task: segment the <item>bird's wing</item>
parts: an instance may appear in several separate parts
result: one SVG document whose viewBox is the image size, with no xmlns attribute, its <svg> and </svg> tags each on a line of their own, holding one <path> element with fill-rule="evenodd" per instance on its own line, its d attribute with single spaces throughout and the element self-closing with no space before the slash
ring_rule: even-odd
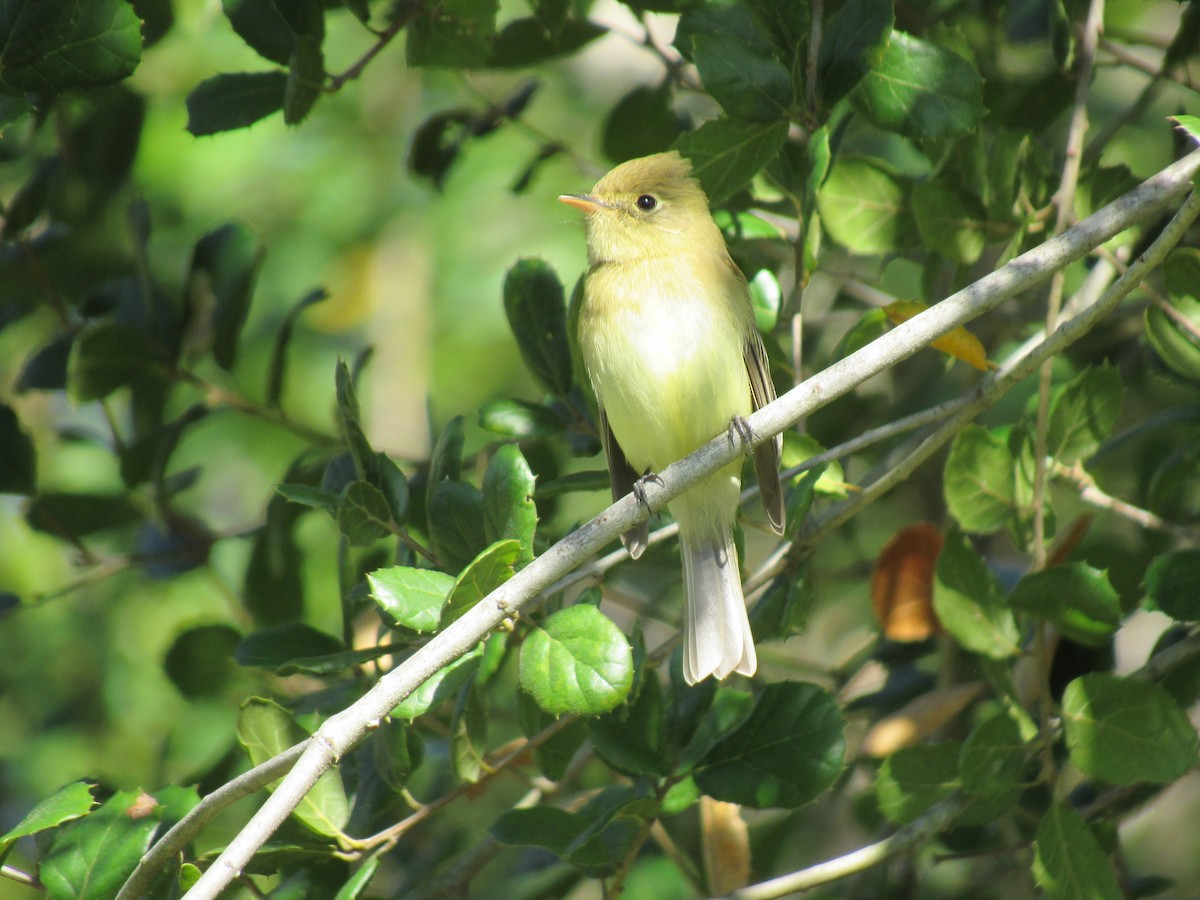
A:
<svg viewBox="0 0 1200 900">
<path fill-rule="evenodd" d="M 785 520 L 784 499 L 779 476 L 779 471 L 782 447 L 782 435 L 777 435 L 774 439 L 760 444 L 753 452 L 755 472 L 759 483 L 764 510 L 773 529 L 779 534 L 783 533 Z M 751 387 L 753 409 L 757 410 L 776 399 L 776 394 L 770 374 L 765 346 L 757 329 L 751 324 L 744 347 L 744 359 Z"/>
<path fill-rule="evenodd" d="M 632 492 L 639 476 L 630 465 L 616 439 L 608 423 L 603 404 L 599 404 L 599 429 L 609 471 L 612 497 L 615 502 Z M 648 541 L 648 522 L 644 520 L 624 533 L 621 537 L 622 542 L 632 558 L 637 559 L 646 549 Z"/>
</svg>

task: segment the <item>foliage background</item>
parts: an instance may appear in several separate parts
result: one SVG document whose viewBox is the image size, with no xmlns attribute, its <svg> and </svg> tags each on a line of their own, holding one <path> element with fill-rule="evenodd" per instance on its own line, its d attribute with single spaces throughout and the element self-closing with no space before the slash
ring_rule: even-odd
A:
<svg viewBox="0 0 1200 900">
<path fill-rule="evenodd" d="M 644 23 L 620 3 L 596 2 L 588 15 L 613 31 L 576 54 L 516 73 L 409 68 L 398 40 L 295 129 L 274 115 L 248 128 L 198 139 L 187 133 L 185 99 L 198 83 L 217 73 L 262 69 L 214 1 L 174 0 L 175 22 L 123 85 L 145 100 L 145 120 L 132 173 L 87 225 L 97 271 L 137 255 L 126 214 L 130 201 L 142 200 L 153 224 L 147 261 L 155 282 L 182 291 L 196 240 L 233 219 L 245 223 L 266 248 L 236 366 L 227 377 L 210 362 L 196 369 L 204 381 L 175 413 L 218 384 L 260 404 L 274 338 L 297 301 L 319 285 L 330 297 L 304 311 L 292 339 L 282 406 L 297 425 L 335 437 L 335 361 L 374 348 L 358 388 L 371 444 L 406 463 L 424 461 L 448 421 L 465 415 L 467 460 L 496 440 L 475 425 L 475 411 L 499 397 L 539 398 L 543 390 L 523 366 L 500 300 L 505 273 L 519 256 L 545 258 L 569 287 L 585 262 L 577 217 L 553 201 L 558 193 L 585 189 L 609 164 L 600 150 L 612 106 L 632 88 L 662 78 L 663 62 L 639 42 Z M 87 543 L 96 559 L 82 566 L 78 549 L 28 526 L 25 498 L 0 495 L 0 590 L 21 604 L 0 626 L 0 833 L 65 783 L 87 777 L 118 790 L 155 789 L 164 784 L 219 784 L 243 764 L 233 738 L 240 700 L 257 692 L 299 698 L 318 685 L 304 676 L 273 677 L 251 668 L 222 668 L 189 697 L 165 674 L 164 663 L 178 636 L 201 625 L 251 626 L 239 596 L 254 528 L 307 436 L 258 416 L 222 409 L 190 427 L 171 459 L 171 473 L 202 467 L 198 483 L 178 496 L 177 509 L 229 539 L 215 542 L 208 565 L 162 578 L 131 562 L 147 534 L 101 534 Z M 869 604 L 870 563 L 896 529 L 922 518 L 943 519 L 939 467 L 930 465 L 868 516 L 860 517 L 823 544 L 811 575 L 815 603 L 803 634 L 762 649 L 771 677 L 822 677 L 866 649 L 877 630 Z M 14 391 L 30 351 L 50 338 L 60 323 L 45 305 L 0 329 L 0 390 L 36 443 L 39 490 L 108 493 L 122 486 L 97 405 L 75 406 L 62 393 Z M 829 247 L 806 296 L 807 359 L 825 360 L 864 308 L 835 300 L 846 278 L 877 283 L 897 297 L 920 293 L 923 277 L 948 287 L 963 271 L 878 266 Z M 1200 885 L 1200 844 L 1190 827 L 1200 803 L 1194 771 L 1124 824 L 1122 847 L 1131 870 L 1166 874 L 1184 886 Z M 829 446 L 853 434 L 859 417 L 888 405 L 896 416 L 938 398 L 910 387 L 931 384 L 948 398 L 973 381 L 967 367 L 926 352 L 812 418 L 808 428 Z M 761 865 L 796 866 L 849 851 L 869 840 L 870 825 L 827 797 L 800 813 L 762 814 L 754 820 Z M 451 108 L 483 109 L 514 95 L 533 78 L 538 89 L 518 120 L 468 143 L 438 189 L 408 169 L 412 137 L 432 114 Z M 327 516 L 305 515 L 297 526 L 308 624 L 334 635 L 342 632 L 336 526 Z M 1104 159 L 1141 180 L 1166 165 L 1178 150 L 1164 116 L 1194 111 L 1190 90 L 1165 89 L 1108 148 Z M 1131 598 L 1146 561 L 1164 542 L 1104 521 L 1089 536 L 1082 555 L 1108 567 L 1114 584 Z M 445 814 L 440 834 L 465 845 L 524 791 L 508 784 Z M 1182 12 L 1176 2 L 1108 2 L 1106 27 L 1172 34 Z M 1099 71 L 1091 111 L 1097 127 L 1125 111 L 1145 83 L 1138 73 L 1116 66 Z M 21 142 L 53 146 L 54 130 L 8 128 L 0 195 L 10 199 L 30 177 L 37 159 Z M 341 72 L 365 53 L 374 39 L 343 9 L 327 15 L 326 69 Z M 1162 615 L 1140 612 L 1119 632 L 1117 665 L 1134 669 L 1165 624 Z M 666 555 L 616 577 L 634 602 L 675 579 L 675 561 Z M 1181 467 L 1156 494 L 1167 512 L 1193 516 L 1194 469 Z M 1113 493 L 1143 489 L 1162 448 L 1114 463 Z M 851 138 L 909 172 L 923 166 L 895 136 L 857 134 Z M 562 499 L 546 524 L 552 532 L 597 510 L 606 495 L 584 493 Z M 669 892 L 673 878 L 657 856 L 630 876 L 630 897 Z M 1009 3 L 1010 28 L 1038 33 L 1054 3 Z M 1016 339 L 1020 316 L 1011 311 L 980 331 L 989 348 Z M 1091 340 L 1074 362 L 1099 361 L 1126 336 L 1117 325 Z M 719 107 L 703 93 L 680 93 L 678 109 L 695 121 L 717 114 Z M 227 841 L 247 813 L 243 802 L 204 836 L 205 849 Z M 415 871 L 436 857 L 435 839 L 418 833 L 405 861 Z M 1013 581 L 1024 562 L 999 540 L 989 560 Z M 949 897 L 973 876 L 953 865 L 940 867 L 936 888 Z M 538 165 L 524 191 L 511 188 L 548 141 L 567 149 Z M 670 43 L 675 16 L 643 16 L 662 47 Z M 1033 393 L 1032 385 L 990 414 L 990 422 L 1007 421 Z M 959 4 L 926 2 L 905 10 L 924 22 Z M 515 721 L 497 714 L 491 745 L 519 735 Z M 1165 406 L 1191 388 L 1153 383 L 1151 393 Z M 1045 64 L 1046 38 L 1025 46 L 1031 68 Z M 769 544 L 748 531 L 749 572 Z M 563 454 L 553 464 L 563 472 L 599 465 Z M 35 893 L 0 880 L 0 897 L 24 898 Z M 648 622 L 647 644 L 654 647 L 670 628 Z M 1082 507 L 1068 498 L 1058 520 L 1066 523 Z M 446 784 L 416 782 L 410 789 L 432 795 Z M 522 3 L 503 4 L 500 18 L 519 13 Z M 1062 121 L 1047 126 L 1048 141 L 1063 133 Z M 613 612 L 627 631 L 634 617 Z"/>
</svg>

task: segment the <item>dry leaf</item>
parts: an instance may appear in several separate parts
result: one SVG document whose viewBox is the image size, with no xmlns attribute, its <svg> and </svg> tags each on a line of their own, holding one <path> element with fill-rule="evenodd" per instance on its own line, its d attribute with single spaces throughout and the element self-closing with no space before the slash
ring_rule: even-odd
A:
<svg viewBox="0 0 1200 900">
<path fill-rule="evenodd" d="M 876 560 L 871 589 L 873 605 L 886 637 L 896 641 L 919 641 L 939 633 L 941 629 L 932 606 L 932 589 L 934 572 L 943 541 L 942 533 L 932 523 L 919 523 L 901 530 L 887 544 Z"/>
<path fill-rule="evenodd" d="M 962 325 L 931 342 L 930 346 L 946 354 L 962 361 L 981 371 L 986 371 L 996 368 L 994 364 L 987 360 L 985 350 L 981 342 Z M 893 324 L 901 324 L 928 308 L 923 302 L 912 300 L 898 300 L 884 307 L 884 311 Z"/>
<path fill-rule="evenodd" d="M 880 720 L 867 732 L 859 751 L 864 756 L 882 758 L 898 750 L 915 745 L 951 720 L 985 691 L 986 685 L 982 682 L 969 682 L 931 691 L 916 698 L 895 713 Z"/>
<path fill-rule="evenodd" d="M 750 876 L 750 849 L 747 826 L 741 816 L 740 807 L 736 804 L 716 800 L 703 795 L 700 799 L 701 826 L 704 863 L 710 894 L 721 896 L 748 885 Z"/>
</svg>

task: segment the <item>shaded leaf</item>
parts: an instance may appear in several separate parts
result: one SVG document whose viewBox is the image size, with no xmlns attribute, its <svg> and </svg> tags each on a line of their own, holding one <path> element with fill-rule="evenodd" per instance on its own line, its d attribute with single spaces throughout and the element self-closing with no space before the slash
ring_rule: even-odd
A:
<svg viewBox="0 0 1200 900">
<path fill-rule="evenodd" d="M 198 137 L 244 128 L 284 108 L 289 75 L 279 71 L 223 74 L 206 79 L 189 94 L 186 101 L 188 114 L 187 131 Z"/>
<path fill-rule="evenodd" d="M 923 243 L 930 250 L 960 264 L 971 265 L 978 261 L 985 247 L 987 232 L 986 212 L 978 200 L 963 190 L 939 182 L 926 181 L 915 184 L 911 195 L 913 216 Z"/>
<path fill-rule="evenodd" d="M 746 123 L 727 118 L 720 118 L 706 122 L 694 131 L 681 134 L 672 147 L 692 161 L 694 174 L 706 192 L 713 207 L 722 204 L 751 180 L 776 154 L 782 145 L 787 133 L 787 122 L 782 120 L 770 123 Z"/>
<path fill-rule="evenodd" d="M 654 87 L 639 84 L 618 101 L 606 117 L 602 130 L 602 153 L 612 162 L 617 163 L 667 150 L 685 129 L 685 122 L 671 107 L 670 82 L 664 81 Z"/>
<path fill-rule="evenodd" d="M 966 532 L 991 533 L 1004 526 L 1016 507 L 1016 462 L 1006 442 L 993 433 L 975 425 L 967 425 L 954 439 L 945 465 L 944 488 L 947 505 L 952 516 Z"/>
<path fill-rule="evenodd" d="M 117 389 L 141 381 L 161 378 L 166 374 L 167 356 L 165 349 L 144 331 L 110 320 L 103 320 L 87 326 L 76 336 L 68 364 L 68 394 L 74 402 L 81 403 L 104 398 Z"/>
<path fill-rule="evenodd" d="M 1080 815 L 1068 804 L 1060 801 L 1052 804 L 1043 816 L 1036 833 L 1033 872 L 1035 880 L 1046 896 L 1052 900 L 1119 900 L 1125 896 L 1119 885 L 1107 855 Z"/>
<path fill-rule="evenodd" d="M 549 391 L 561 396 L 568 394 L 573 382 L 572 362 L 566 328 L 566 304 L 562 285 L 552 267 L 541 259 L 523 259 L 506 272 L 503 293 L 504 308 L 511 328 L 526 366 Z"/>
<path fill-rule="evenodd" d="M 168 677 L 184 697 L 191 699 L 220 696 L 227 688 L 236 671 L 233 660 L 234 652 L 242 638 L 238 630 L 227 624 L 211 624 L 190 628 L 178 635 L 172 643 L 164 659 L 164 669 Z"/>
<path fill-rule="evenodd" d="M 728 32 L 695 34 L 691 41 L 692 55 L 705 89 L 724 109 L 727 114 L 744 120 L 771 123 L 785 117 L 792 100 L 792 84 L 790 72 L 775 59 L 761 54 L 751 44 Z"/>
<path fill-rule="evenodd" d="M 880 61 L 894 22 L 893 3 L 889 0 L 849 0 L 835 12 L 826 25 L 821 45 L 818 65 L 820 98 L 825 108 L 830 108 L 850 91 Z"/>
<path fill-rule="evenodd" d="M 224 369 L 231 370 L 236 358 L 239 338 L 248 314 L 256 277 L 264 251 L 261 241 L 248 227 L 237 223 L 230 223 L 205 235 L 194 247 L 186 292 L 191 310 L 211 310 L 214 360 Z"/>
<path fill-rule="evenodd" d="M 36 451 L 31 438 L 22 428 L 13 408 L 0 402 L 0 493 L 31 494 L 36 490 L 36 478 L 37 462 Z"/>
<path fill-rule="evenodd" d="M 1185 621 L 1200 621 L 1200 549 L 1185 549 L 1163 554 L 1153 561 L 1146 572 L 1145 583 L 1148 596 L 1163 612 L 1178 620 Z"/>
<path fill-rule="evenodd" d="M 1050 408 L 1047 437 L 1047 452 L 1053 458 L 1067 464 L 1090 457 L 1110 435 L 1120 410 L 1122 393 L 1122 377 L 1115 367 L 1106 364 L 1087 368 L 1056 395 Z"/>
<path fill-rule="evenodd" d="M 934 607 L 942 626 L 966 649 L 994 659 L 1006 659 L 1020 652 L 1020 634 L 1011 610 L 1007 608 L 995 578 L 966 537 L 955 531 L 947 535 L 937 566 L 934 587 Z"/>
<path fill-rule="evenodd" d="M 959 745 L 950 741 L 937 744 L 911 747 L 897 751 L 886 759 L 878 772 L 875 788 L 881 812 L 890 820 L 899 824 L 906 824 L 913 821 L 929 808 L 952 793 L 957 785 Z"/>
<path fill-rule="evenodd" d="M 482 492 L 470 484 L 458 481 L 444 481 L 435 489 L 429 511 L 430 534 L 434 552 L 442 566 L 449 571 L 458 572 L 468 565 L 487 545 L 484 529 L 484 504 Z"/>
<path fill-rule="evenodd" d="M 475 673 L 479 666 L 484 647 L 482 642 L 468 652 L 437 672 L 419 686 L 393 709 L 391 716 L 401 719 L 415 719 L 446 699 L 454 695 Z"/>
<path fill-rule="evenodd" d="M 1090 646 L 1104 646 L 1116 631 L 1122 617 L 1119 595 L 1110 583 L 1106 573 L 1081 562 L 1073 562 L 1024 575 L 1009 595 L 1009 604 L 1016 609 L 1022 609 L 1054 624 L 1065 637 Z"/>
<path fill-rule="evenodd" d="M 365 481 L 355 481 L 346 487 L 338 499 L 337 518 L 338 531 L 354 546 L 367 546 L 391 534 L 391 515 L 387 500 L 379 489 Z"/>
<path fill-rule="evenodd" d="M 888 253 L 900 249 L 909 243 L 913 228 L 905 198 L 905 187 L 900 180 L 866 159 L 839 156 L 816 197 L 822 224 L 833 239 L 850 251 L 862 254 Z"/>
<path fill-rule="evenodd" d="M 530 67 L 556 57 L 575 52 L 592 41 L 608 33 L 608 29 L 587 19 L 566 19 L 555 29 L 550 29 L 534 16 L 511 21 L 494 36 L 486 66 L 497 69 Z"/>
</svg>

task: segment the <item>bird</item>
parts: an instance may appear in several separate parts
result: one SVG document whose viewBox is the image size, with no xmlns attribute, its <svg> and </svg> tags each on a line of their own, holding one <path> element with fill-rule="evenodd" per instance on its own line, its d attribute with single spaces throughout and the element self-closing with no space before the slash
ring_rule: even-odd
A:
<svg viewBox="0 0 1200 900">
<path fill-rule="evenodd" d="M 603 176 L 588 193 L 560 195 L 559 200 L 583 212 L 588 262 L 578 320 L 578 348 L 598 404 L 598 420 L 614 501 L 633 491 L 644 502 L 644 480 L 722 433 L 752 441 L 745 417 L 776 398 L 765 347 L 756 325 L 746 278 L 732 259 L 690 162 L 674 150 L 626 161 Z M 742 588 L 733 530 L 740 498 L 741 462 L 736 460 L 670 501 L 667 507 L 678 524 L 685 587 L 683 674 L 687 683 L 757 672 L 757 658 Z M 779 436 L 759 444 L 752 453 L 768 522 L 777 533 L 784 533 L 784 505 L 778 470 L 783 440 Z M 626 549 L 635 560 L 646 548 L 649 526 L 643 521 L 621 536 Z"/>
</svg>

